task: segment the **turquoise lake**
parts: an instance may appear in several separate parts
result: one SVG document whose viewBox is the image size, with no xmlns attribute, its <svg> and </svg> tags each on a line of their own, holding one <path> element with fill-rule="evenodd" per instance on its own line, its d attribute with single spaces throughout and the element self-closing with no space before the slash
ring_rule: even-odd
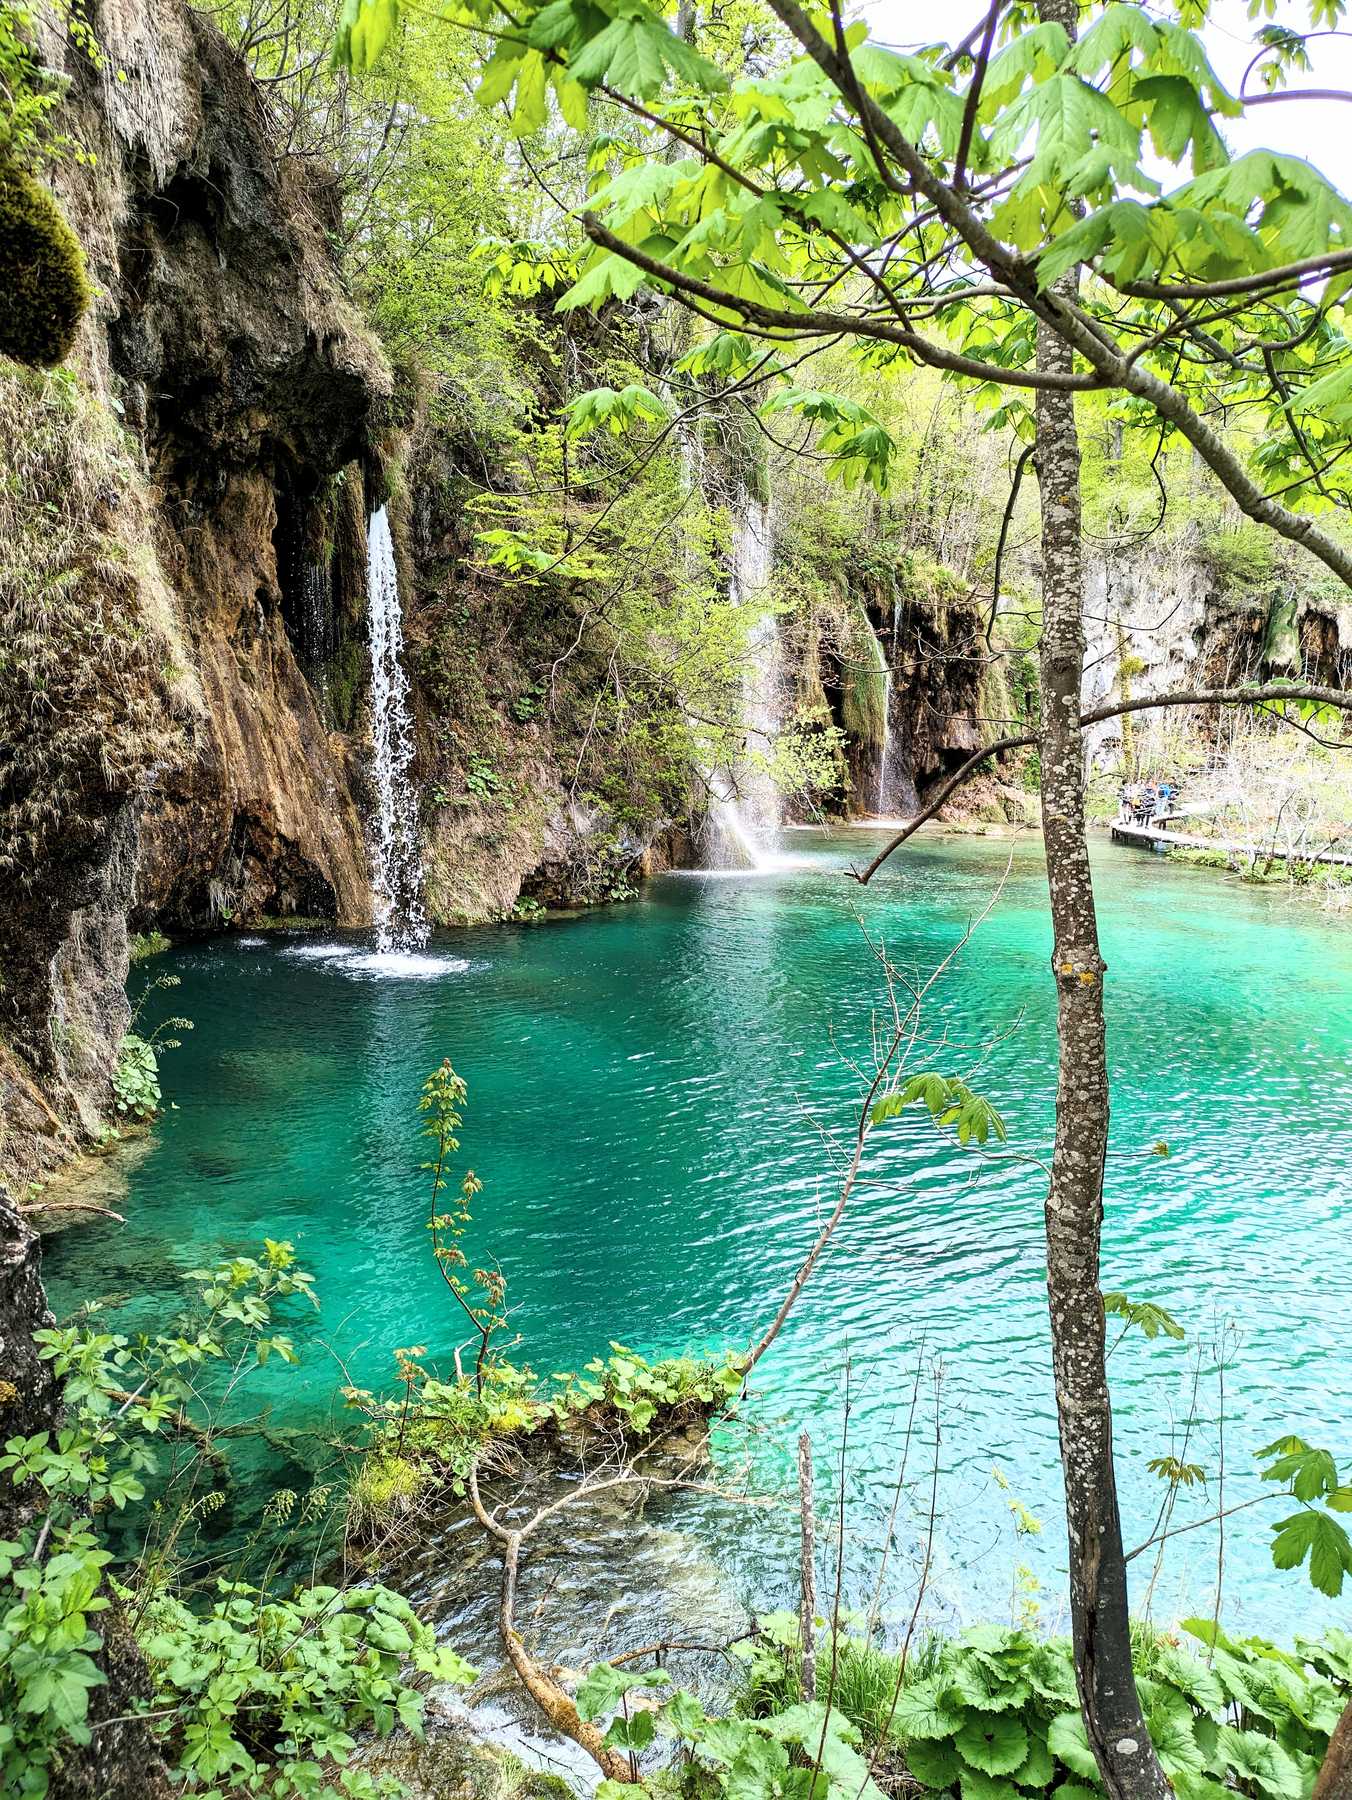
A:
<svg viewBox="0 0 1352 1800">
<path fill-rule="evenodd" d="M 483 1180 L 470 1251 L 503 1269 L 521 1358 L 543 1373 L 576 1367 L 614 1338 L 652 1354 L 749 1342 L 770 1316 L 835 1190 L 827 1133 L 848 1131 L 874 1014 L 885 994 L 860 922 L 904 970 L 925 973 L 1000 884 L 1011 846 L 991 838 L 931 839 L 907 846 L 867 891 L 844 876 L 878 841 L 862 831 L 784 834 L 784 864 L 770 876 L 664 876 L 629 905 L 548 923 L 443 933 L 405 976 L 374 969 L 361 939 L 227 936 L 157 958 L 139 973 L 177 973 L 181 987 L 150 995 L 146 1018 L 185 1013 L 196 1025 L 163 1066 L 171 1113 L 117 1165 L 125 1225 L 89 1222 L 49 1240 L 46 1271 L 58 1309 L 91 1295 L 133 1295 L 126 1321 L 164 1323 L 180 1300 L 182 1273 L 211 1257 L 286 1236 L 317 1276 L 323 1311 L 297 1326 L 301 1369 L 260 1371 L 251 1391 L 282 1420 L 328 1417 L 341 1376 L 327 1343 L 361 1381 L 386 1381 L 394 1345 L 447 1352 L 460 1335 L 429 1253 L 416 1102 L 423 1077 L 448 1055 L 470 1086 L 462 1155 Z M 1208 1495 L 1181 1502 L 1175 1525 L 1215 1509 L 1220 1458 L 1216 1344 L 1225 1356 L 1225 1503 L 1261 1493 L 1253 1451 L 1288 1429 L 1352 1459 L 1352 928 L 1314 902 L 1105 845 L 1095 851 L 1108 979 L 1113 1105 L 1103 1285 L 1163 1304 L 1188 1328 L 1186 1344 L 1127 1338 L 1111 1360 L 1126 1542 L 1149 1538 L 1164 1492 L 1145 1462 L 1182 1444 L 1213 1480 Z M 1041 1197 L 1052 1122 L 1054 1007 L 1040 845 L 1019 841 L 1002 898 L 926 1005 L 927 1066 L 966 1071 L 1006 1117 L 1010 1143 L 993 1154 L 962 1151 L 919 1115 L 879 1130 L 839 1235 L 758 1378 L 742 1422 L 719 1434 L 718 1479 L 785 1494 L 798 1429 L 812 1429 L 824 1496 L 833 1492 L 848 1374 L 846 1590 L 855 1603 L 869 1595 L 919 1368 L 923 1378 L 884 1611 L 905 1620 L 929 1495 L 935 1358 L 942 1364 L 937 1535 L 931 1610 L 939 1616 L 1009 1616 L 1016 1564 L 1034 1572 L 1045 1625 L 1064 1624 L 1059 1471 L 1044 1303 Z M 1280 1636 L 1346 1619 L 1349 1606 L 1270 1566 L 1270 1524 L 1294 1509 L 1268 1500 L 1226 1520 L 1224 1614 L 1231 1624 Z M 795 1580 L 793 1513 L 690 1499 L 673 1510 L 746 1599 L 781 1601 Z M 1218 1537 L 1209 1525 L 1175 1538 L 1150 1600 L 1157 1620 L 1213 1608 Z M 1041 1533 L 1015 1533 L 1014 1499 L 1041 1521 Z M 1142 1606 L 1153 1556 L 1132 1562 Z"/>
</svg>

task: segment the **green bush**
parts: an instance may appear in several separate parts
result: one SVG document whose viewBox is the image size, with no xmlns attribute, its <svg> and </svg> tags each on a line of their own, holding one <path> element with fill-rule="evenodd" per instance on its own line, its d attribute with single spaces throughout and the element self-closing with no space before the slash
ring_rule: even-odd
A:
<svg viewBox="0 0 1352 1800">
<path fill-rule="evenodd" d="M 1084 1800 L 1101 1789 L 1081 1718 L 1070 1643 L 996 1625 L 978 1625 L 951 1641 L 929 1640 L 910 1655 L 903 1673 L 899 1656 L 842 1634 L 833 1653 L 828 1633 L 818 1652 L 818 1696 L 831 1702 L 891 1788 L 904 1775 L 926 1793 L 1000 1800 L 1027 1800 L 1028 1794 L 1054 1791 L 1065 1800 Z M 1207 1620 L 1188 1620 L 1182 1630 L 1207 1647 L 1205 1659 L 1176 1635 L 1136 1629 L 1133 1654 L 1146 1722 L 1166 1773 L 1184 1800 L 1216 1800 L 1237 1791 L 1275 1800 L 1303 1800 L 1352 1689 L 1352 1636 L 1333 1629 L 1323 1640 L 1297 1639 L 1293 1654 L 1259 1639 L 1233 1640 Z M 758 1637 L 740 1648 L 748 1669 L 743 1709 L 770 1722 L 800 1709 L 797 1619 L 787 1613 L 762 1619 Z"/>
<path fill-rule="evenodd" d="M 91 295 L 79 242 L 53 197 L 28 173 L 13 166 L 0 169 L 0 352 L 31 366 L 44 367 L 60 363 L 69 353 Z"/>
<path fill-rule="evenodd" d="M 157 1055 L 154 1044 L 134 1033 L 128 1033 L 123 1039 L 118 1064 L 112 1076 L 112 1085 L 118 1112 L 137 1120 L 152 1120 L 159 1111 L 162 1096 L 160 1087 Z"/>
<path fill-rule="evenodd" d="M 407 1599 L 379 1585 L 290 1587 L 268 1570 L 259 1586 L 174 1553 L 182 1533 L 220 1501 L 205 1373 L 215 1366 L 229 1389 L 275 1355 L 290 1364 L 298 1357 L 280 1314 L 293 1303 L 316 1304 L 311 1281 L 286 1242 L 265 1239 L 261 1258 L 238 1256 L 189 1273 L 197 1303 L 165 1332 L 135 1337 L 100 1329 L 91 1307 L 74 1326 L 39 1330 L 34 1338 L 64 1390 L 61 1428 L 6 1439 L 0 1452 L 0 1481 L 29 1495 L 31 1517 L 0 1548 L 0 1792 L 40 1799 L 94 1735 L 89 1698 L 107 1683 L 104 1629 L 119 1600 L 146 1666 L 145 1718 L 179 1785 L 202 1795 L 250 1794 L 272 1800 L 372 1800 L 401 1790 L 348 1762 L 358 1732 L 385 1736 L 398 1724 L 417 1734 L 424 1706 L 420 1681 L 469 1682 L 475 1672 L 412 1611 Z M 167 1538 L 153 1539 L 143 1560 L 114 1572 L 107 1517 L 147 1500 L 147 1482 L 164 1472 L 166 1438 L 199 1446 L 186 1464 L 174 1453 L 173 1482 L 156 1495 L 155 1508 L 176 1507 Z M 210 1484 L 193 1494 L 195 1476 Z"/>
<path fill-rule="evenodd" d="M 728 1405 L 744 1381 L 744 1358 L 728 1351 L 721 1361 L 701 1360 L 687 1356 L 664 1359 L 654 1364 L 612 1340 L 609 1359 L 593 1358 L 580 1374 L 562 1375 L 564 1386 L 551 1402 L 554 1415 L 560 1422 L 582 1414 L 611 1415 L 627 1432 L 644 1437 L 657 1421 L 678 1423 L 684 1416 L 703 1417 Z"/>
<path fill-rule="evenodd" d="M 156 929 L 149 932 L 133 934 L 129 940 L 129 958 L 132 963 L 136 963 L 167 951 L 171 946 L 171 940 L 164 934 Z"/>
</svg>

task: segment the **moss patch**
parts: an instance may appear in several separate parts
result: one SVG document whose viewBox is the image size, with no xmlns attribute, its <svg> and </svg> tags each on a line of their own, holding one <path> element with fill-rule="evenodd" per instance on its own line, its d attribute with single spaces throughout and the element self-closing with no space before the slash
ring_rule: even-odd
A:
<svg viewBox="0 0 1352 1800">
<path fill-rule="evenodd" d="M 69 353 L 90 297 L 82 250 L 74 233 L 53 197 L 29 173 L 13 166 L 0 168 L 0 352 L 30 366 L 45 367 L 61 362 Z"/>
</svg>

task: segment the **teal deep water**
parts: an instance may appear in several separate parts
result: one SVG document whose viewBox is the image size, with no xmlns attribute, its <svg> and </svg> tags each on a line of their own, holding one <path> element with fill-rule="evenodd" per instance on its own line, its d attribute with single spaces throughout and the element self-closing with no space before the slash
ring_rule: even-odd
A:
<svg viewBox="0 0 1352 1800">
<path fill-rule="evenodd" d="M 157 959 L 182 985 L 150 996 L 146 1019 L 183 1012 L 197 1027 L 164 1063 L 169 1112 L 151 1142 L 123 1158 L 125 1225 L 86 1223 L 49 1241 L 47 1275 L 58 1308 L 93 1295 L 128 1295 L 127 1321 L 163 1324 L 180 1299 L 182 1274 L 213 1256 L 287 1236 L 317 1276 L 323 1311 L 298 1327 L 302 1368 L 259 1371 L 251 1391 L 282 1420 L 327 1416 L 341 1377 L 330 1346 L 358 1381 L 387 1380 L 396 1344 L 446 1353 L 459 1335 L 428 1252 L 416 1102 L 423 1077 L 448 1055 L 470 1086 L 462 1155 L 483 1180 L 471 1250 L 503 1268 L 522 1357 L 541 1373 L 575 1367 L 614 1338 L 653 1354 L 750 1341 L 770 1315 L 835 1189 L 828 1133 L 848 1130 L 873 1014 L 885 996 L 861 923 L 905 970 L 923 973 L 943 956 L 1002 879 L 1009 846 L 982 838 L 908 846 L 867 891 L 842 876 L 874 841 L 857 832 L 786 835 L 791 857 L 775 875 L 661 878 L 634 904 L 568 920 L 439 935 L 427 974 L 378 974 L 357 941 L 226 937 Z M 1225 1503 L 1260 1493 L 1252 1452 L 1286 1429 L 1352 1458 L 1352 931 L 1312 903 L 1105 846 L 1095 858 L 1109 980 L 1113 1111 L 1103 1285 L 1163 1304 L 1188 1327 L 1187 1344 L 1124 1340 L 1111 1359 L 1126 1541 L 1148 1538 L 1164 1492 L 1145 1461 L 1182 1444 L 1213 1480 L 1173 1523 L 1214 1510 L 1222 1452 L 1216 1352 L 1224 1356 Z M 759 1381 L 744 1421 L 719 1439 L 717 1480 L 783 1489 L 799 1425 L 811 1427 L 828 1493 L 845 1423 L 847 1592 L 867 1595 L 921 1374 L 886 1610 L 905 1617 L 929 1499 L 938 1367 L 939 1473 L 932 1606 L 939 1614 L 1007 1616 L 1018 1564 L 1034 1571 L 1047 1625 L 1062 1623 L 1063 1526 L 1043 1289 L 1041 1196 L 1052 1121 L 1054 1015 L 1041 847 L 1020 843 L 1001 900 L 926 1005 L 924 1066 L 968 1069 L 1010 1126 L 1007 1153 L 964 1153 L 917 1116 L 876 1133 L 852 1209 Z M 1226 1521 L 1224 1611 L 1232 1623 L 1286 1637 L 1347 1613 L 1269 1562 L 1270 1524 L 1292 1508 L 1264 1502 Z M 736 1509 L 706 1498 L 677 1509 L 744 1595 L 771 1602 L 791 1585 L 794 1523 L 788 1508 Z M 1160 1619 L 1213 1607 L 1218 1536 L 1209 1526 L 1175 1537 L 1149 1603 Z M 1151 1554 L 1134 1561 L 1136 1604 L 1146 1604 Z M 1013 1499 L 1037 1515 L 1041 1532 L 1016 1532 Z"/>
</svg>

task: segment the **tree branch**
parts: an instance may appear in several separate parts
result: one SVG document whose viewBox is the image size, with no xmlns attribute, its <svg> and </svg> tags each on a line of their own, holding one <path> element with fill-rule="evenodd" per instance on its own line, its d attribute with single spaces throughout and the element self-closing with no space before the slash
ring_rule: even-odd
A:
<svg viewBox="0 0 1352 1800">
<path fill-rule="evenodd" d="M 1143 696 L 1100 706 L 1080 714 L 1080 728 L 1129 713 L 1180 706 L 1241 705 L 1275 701 L 1312 700 L 1352 714 L 1352 692 L 1299 683 L 1275 682 L 1246 687 L 1182 690 Z M 1015 749 L 1032 746 L 1038 741 L 1035 732 L 1003 737 L 974 753 L 944 782 L 935 797 L 893 837 L 862 871 L 849 871 L 861 885 L 866 885 L 894 852 L 940 811 L 952 794 L 993 757 Z"/>
</svg>

